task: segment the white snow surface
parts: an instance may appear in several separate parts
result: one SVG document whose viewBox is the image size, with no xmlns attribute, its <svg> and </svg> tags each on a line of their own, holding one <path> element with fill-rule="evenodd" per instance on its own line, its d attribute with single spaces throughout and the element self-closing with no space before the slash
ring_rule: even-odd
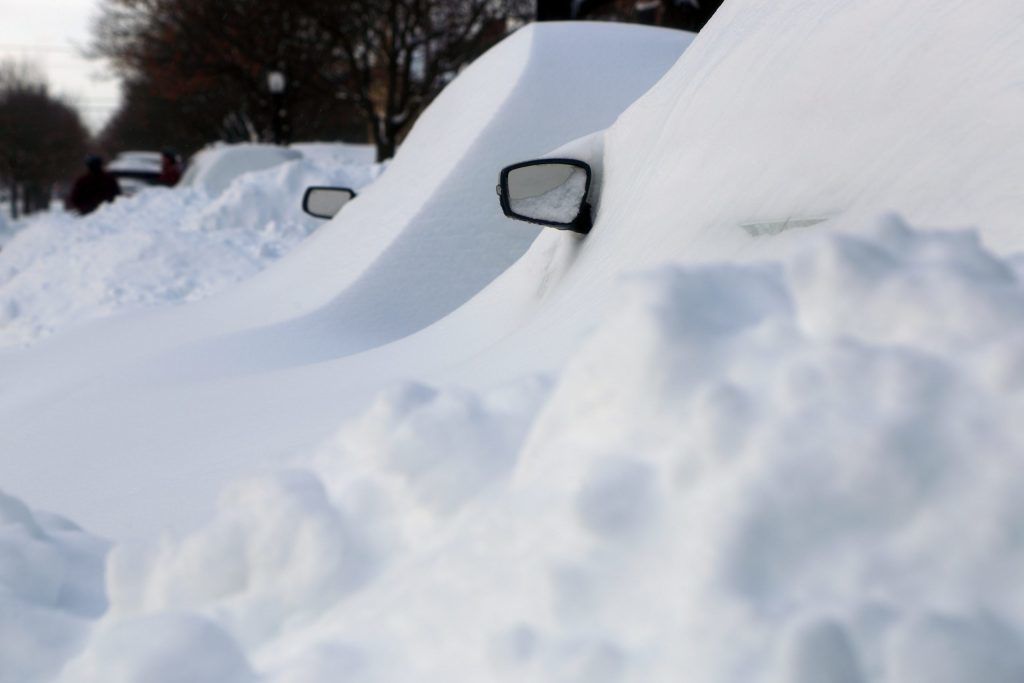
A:
<svg viewBox="0 0 1024 683">
<path fill-rule="evenodd" d="M 0 664 L 0 682 L 9 683 L 51 679 L 58 674 L 63 662 L 79 648 L 92 622 L 107 609 L 103 580 L 107 543 L 88 534 L 62 517 L 29 509 L 22 501 L 0 491 Z"/>
<path fill-rule="evenodd" d="M 1 357 L 0 476 L 14 496 L 70 515 L 116 540 L 102 576 L 109 609 L 75 648 L 54 649 L 46 666 L 66 660 L 59 681 L 676 681 L 795 683 L 1010 683 L 1024 679 L 1023 509 L 1024 289 L 1017 229 L 1024 204 L 1020 186 L 1024 10 L 1014 1 L 952 2 L 940 12 L 927 0 L 730 0 L 663 79 L 618 118 L 604 98 L 634 96 L 640 63 L 653 81 L 687 42 L 664 32 L 624 26 L 552 25 L 523 29 L 466 70 L 427 111 L 386 173 L 324 229 L 248 282 L 198 303 L 107 322 Z M 492 189 L 498 170 L 608 125 L 595 227 L 587 238 L 501 221 Z M 805 225 L 823 222 L 756 237 L 743 224 Z M 24 600 L 18 579 L 0 586 Z"/>
<path fill-rule="evenodd" d="M 983 249 L 972 232 L 918 232 L 892 216 L 858 236 L 837 236 L 779 264 L 667 266 L 626 278 L 604 319 L 563 370 L 479 391 L 406 383 L 387 390 L 314 453 L 295 457 L 291 469 L 243 479 L 224 490 L 212 521 L 189 534 L 117 545 L 106 566 L 110 610 L 61 681 L 296 680 L 678 680 L 680 670 L 700 681 L 814 682 L 1018 681 L 1024 673 L 1021 515 L 1024 437 L 1016 419 L 1024 392 L 1024 285 L 1012 265 Z M 186 659 L 195 667 L 182 677 L 166 663 Z"/>
</svg>

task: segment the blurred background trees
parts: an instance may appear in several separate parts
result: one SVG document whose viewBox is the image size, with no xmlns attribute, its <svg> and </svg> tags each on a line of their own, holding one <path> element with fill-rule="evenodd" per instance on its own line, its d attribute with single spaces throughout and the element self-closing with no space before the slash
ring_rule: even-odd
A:
<svg viewBox="0 0 1024 683">
<path fill-rule="evenodd" d="M 89 144 L 90 137 L 77 112 L 72 106 L 50 95 L 45 79 L 39 70 L 27 64 L 10 61 L 0 62 L 0 187 L 7 196 L 12 217 L 49 207 L 55 184 L 72 176 L 81 165 Z"/>
<path fill-rule="evenodd" d="M 350 0 L 343 2 L 318 0 L 310 3 L 311 45 L 327 46 L 328 54 L 315 73 L 316 82 L 324 91 L 353 106 L 364 124 L 381 160 L 392 156 L 398 142 L 424 108 L 461 69 L 531 16 L 533 8 L 529 0 Z"/>
<path fill-rule="evenodd" d="M 341 140 L 374 143 L 379 159 L 389 158 L 423 109 L 462 68 L 518 27 L 531 20 L 580 19 L 631 21 L 699 31 L 723 0 L 102 0 L 90 54 L 110 60 L 122 82 L 122 105 L 93 140 L 73 108 L 50 94 L 40 71 L 16 63 L 0 64 L 0 190 L 14 201 L 12 214 L 48 206 L 55 182 L 75 176 L 89 147 L 110 156 L 127 149 L 158 150 L 170 146 L 187 155 L 213 141 Z"/>
<path fill-rule="evenodd" d="M 725 0 L 537 0 L 536 13 L 537 20 L 568 20 L 573 19 L 621 21 L 662 26 L 698 32 L 722 5 Z"/>
<path fill-rule="evenodd" d="M 95 54 L 110 59 L 126 84 L 124 106 L 102 133 L 101 139 L 111 148 L 126 145 L 157 148 L 171 143 L 189 152 L 208 140 L 343 139 L 374 142 L 380 158 L 389 157 L 418 114 L 458 70 L 504 36 L 516 22 L 528 19 L 534 8 L 529 0 L 105 0 L 96 29 Z M 279 92 L 274 92 L 272 74 L 278 74 Z"/>
<path fill-rule="evenodd" d="M 625 21 L 656 25 L 698 32 L 713 15 L 725 0 L 579 0 L 576 4 L 576 13 L 574 18 L 583 19 Z"/>
<path fill-rule="evenodd" d="M 124 83 L 124 104 L 99 137 L 106 149 L 175 147 L 189 153 L 211 140 L 286 142 L 291 139 L 343 139 L 376 144 L 379 159 L 389 158 L 420 112 L 462 68 L 517 27 L 534 19 L 592 19 L 641 22 L 697 30 L 708 20 L 723 0 L 103 0 L 93 46 L 94 54 L 110 59 Z"/>
</svg>

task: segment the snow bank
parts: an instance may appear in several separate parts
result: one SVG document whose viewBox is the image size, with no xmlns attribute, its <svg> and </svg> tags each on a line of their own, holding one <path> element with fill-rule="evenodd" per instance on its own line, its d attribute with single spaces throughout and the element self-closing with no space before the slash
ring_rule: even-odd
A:
<svg viewBox="0 0 1024 683">
<path fill-rule="evenodd" d="M 190 159 L 189 166 L 181 180 L 182 186 L 195 188 L 215 198 L 229 187 L 234 180 L 243 174 L 267 169 L 284 163 L 302 158 L 301 152 L 279 146 L 262 144 L 239 144 L 237 145 L 218 145 L 204 149 Z"/>
<path fill-rule="evenodd" d="M 83 218 L 54 211 L 28 221 L 25 228 L 0 252 L 0 346 L 27 345 L 58 330 L 112 314 L 201 299 L 251 276 L 285 254 L 323 223 L 301 212 L 301 197 L 307 185 L 338 184 L 360 189 L 376 175 L 374 165 L 334 165 L 329 157 L 327 163 L 305 160 L 287 162 L 270 169 L 243 174 L 214 197 L 197 187 L 149 189 L 134 197 L 121 199 Z M 233 157 L 231 147 L 217 148 L 220 157 Z"/>
<path fill-rule="evenodd" d="M 188 168 L 181 181 L 183 186 L 196 188 L 215 198 L 228 189 L 235 180 L 244 174 L 264 170 L 289 162 L 305 158 L 313 161 L 320 167 L 348 168 L 350 173 L 362 174 L 364 169 L 375 165 L 376 149 L 371 145 L 332 143 L 298 143 L 287 147 L 265 144 L 244 143 L 240 144 L 217 144 L 203 149 L 190 159 Z"/>
<path fill-rule="evenodd" d="M 914 231 L 892 216 L 855 236 L 836 236 L 776 264 L 667 266 L 625 279 L 605 319 L 562 372 L 480 392 L 405 384 L 387 392 L 313 456 L 300 457 L 294 470 L 243 481 L 226 490 L 214 521 L 185 537 L 113 551 L 108 579 L 111 611 L 78 666 L 141 669 L 174 656 L 179 639 L 158 647 L 169 619 L 190 618 L 194 632 L 216 631 L 194 654 L 198 660 L 230 661 L 238 672 L 258 671 L 269 680 L 587 680 L 677 680 L 681 670 L 697 681 L 772 683 L 966 681 L 1017 682 L 1024 673 L 1024 595 L 1017 580 L 1024 567 L 1024 544 L 1019 537 L 1024 439 L 1016 418 L 1024 395 L 1024 286 L 1011 263 L 983 249 L 974 233 Z"/>
<path fill-rule="evenodd" d="M 314 159 L 323 165 L 329 163 L 336 165 L 372 165 L 376 163 L 376 147 L 371 144 L 361 144 L 330 142 L 304 142 L 291 144 L 290 148 L 300 152 L 304 157 Z"/>
<path fill-rule="evenodd" d="M 17 499 L 0 491 L 0 683 L 27 683 L 50 680 L 62 665 L 81 645 L 91 621 L 103 613 L 107 606 L 103 581 L 103 564 L 107 546 L 63 518 L 31 510 Z"/>
</svg>

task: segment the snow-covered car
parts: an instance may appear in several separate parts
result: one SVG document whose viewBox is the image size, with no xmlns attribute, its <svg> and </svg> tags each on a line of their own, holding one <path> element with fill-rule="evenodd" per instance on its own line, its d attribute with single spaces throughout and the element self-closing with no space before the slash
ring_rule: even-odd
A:
<svg viewBox="0 0 1024 683">
<path fill-rule="evenodd" d="M 1021 583 L 1024 467 L 1024 281 L 1021 276 L 1023 32 L 1019 0 L 991 0 L 971 13 L 936 12 L 930 0 L 727 1 L 692 48 L 670 31 L 615 25 L 547 22 L 518 32 L 462 72 L 420 117 L 387 171 L 350 206 L 273 267 L 210 299 L 91 324 L 28 350 L 0 353 L 0 483 L 0 611 L 0 680 L 96 683 L 116 680 L 319 681 L 671 681 L 682 676 L 719 683 L 1024 681 L 1024 587 Z M 274 191 L 290 209 L 301 189 L 282 168 L 226 190 L 207 232 L 227 236 Z M 512 216 L 556 228 L 574 224 L 588 206 L 595 225 L 588 237 L 505 224 L 491 196 L 496 171 L 515 160 L 502 195 Z M 20 277 L 14 245 L 0 269 Z M 25 306 L 0 305 L 8 329 Z M 574 162 L 590 167 L 581 192 Z"/>
<path fill-rule="evenodd" d="M 161 153 L 153 151 L 127 151 L 119 154 L 107 165 L 107 169 L 117 180 L 123 194 L 132 195 L 146 187 L 158 184 L 161 173 Z"/>
</svg>

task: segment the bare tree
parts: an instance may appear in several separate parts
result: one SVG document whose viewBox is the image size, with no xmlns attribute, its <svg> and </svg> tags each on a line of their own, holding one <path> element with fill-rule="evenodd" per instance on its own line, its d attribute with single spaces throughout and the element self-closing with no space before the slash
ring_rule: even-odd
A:
<svg viewBox="0 0 1024 683">
<path fill-rule="evenodd" d="M 223 138 L 241 129 L 260 139 L 269 139 L 274 111 L 279 106 L 288 112 L 297 135 L 331 129 L 330 122 L 339 122 L 350 131 L 352 120 L 361 121 L 365 134 L 376 144 L 379 158 L 389 157 L 415 118 L 460 68 L 506 34 L 510 19 L 532 14 L 531 0 L 105 0 L 95 33 L 94 54 L 111 59 L 124 79 L 166 102 L 205 102 L 194 110 L 208 119 L 195 123 L 211 137 Z M 273 103 L 267 92 L 267 73 L 272 70 L 284 74 L 287 84 L 282 103 Z"/>
<path fill-rule="evenodd" d="M 537 0 L 536 5 L 536 17 L 537 21 L 569 20 L 575 18 L 574 4 L 578 4 L 570 0 Z"/>
<path fill-rule="evenodd" d="M 44 78 L 38 68 L 20 63 L 4 62 L 0 64 L 0 183 L 7 187 L 11 198 L 11 211 L 14 216 L 48 208 L 54 184 L 69 177 L 81 162 L 88 147 L 89 135 L 75 109 L 50 95 Z"/>
<path fill-rule="evenodd" d="M 529 0 L 354 0 L 339 2 L 328 1 L 317 4 L 311 24 L 323 33 L 312 33 L 313 39 L 332 45 L 331 60 L 319 74 L 336 96 L 353 103 L 361 110 L 381 159 L 392 157 L 398 142 L 421 112 L 460 69 L 506 35 L 509 27 L 532 14 L 533 6 Z"/>
<path fill-rule="evenodd" d="M 301 0 L 105 0 L 95 30 L 93 54 L 109 58 L 128 85 L 139 109 L 163 106 L 165 117 L 173 117 L 183 130 L 200 130 L 205 138 L 236 139 L 241 135 L 253 139 L 268 138 L 271 118 L 271 105 L 266 88 L 266 75 L 269 70 L 280 70 L 297 75 L 291 80 L 286 94 L 288 106 L 319 96 L 308 88 L 299 75 L 313 68 L 314 55 L 298 49 L 293 33 L 298 29 Z"/>
</svg>

